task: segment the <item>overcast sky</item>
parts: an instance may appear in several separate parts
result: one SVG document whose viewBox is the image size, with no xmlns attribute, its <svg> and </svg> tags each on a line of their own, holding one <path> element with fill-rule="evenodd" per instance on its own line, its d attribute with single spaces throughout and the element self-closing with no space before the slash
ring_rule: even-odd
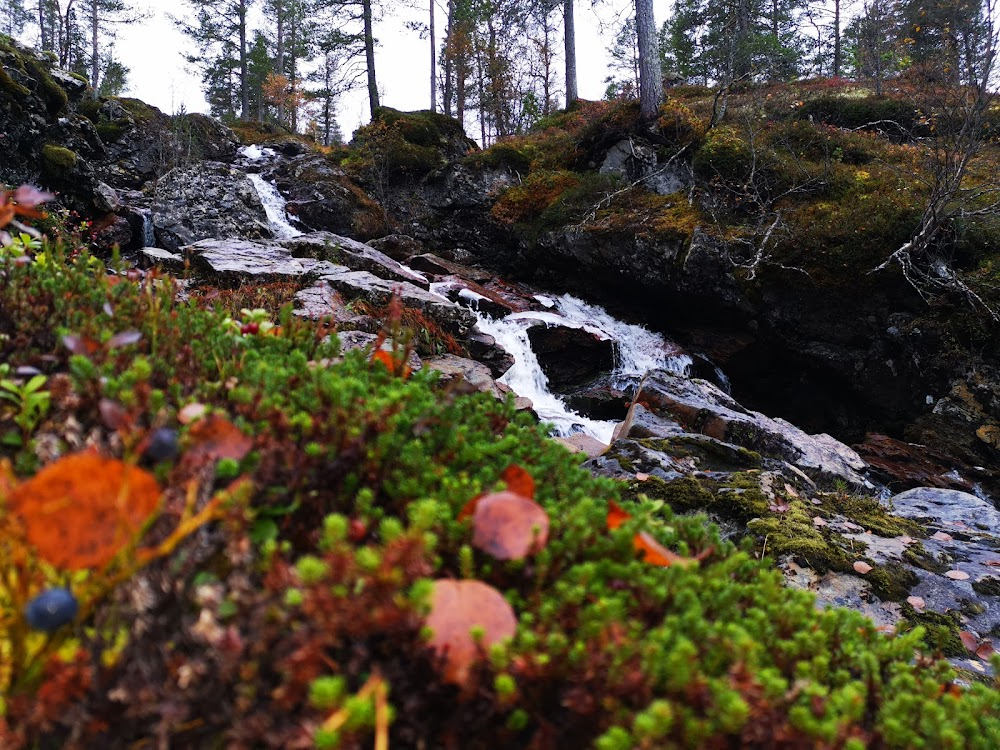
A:
<svg viewBox="0 0 1000 750">
<path fill-rule="evenodd" d="M 182 15 L 188 6 L 180 0 L 149 0 L 141 5 L 150 11 L 152 18 L 143 24 L 122 29 L 116 44 L 116 54 L 131 70 L 128 94 L 144 100 L 169 114 L 183 107 L 192 112 L 207 111 L 198 76 L 183 59 L 183 51 L 191 49 L 189 42 L 168 19 L 167 14 Z M 376 68 L 383 104 L 402 110 L 426 109 L 429 105 L 429 43 L 404 27 L 406 20 L 424 20 L 425 13 L 403 8 L 393 11 L 392 7 L 403 4 L 388 0 L 384 4 L 388 11 L 374 29 L 380 43 L 376 50 Z M 602 99 L 607 73 L 607 49 L 613 36 L 615 23 L 630 14 L 631 0 L 605 0 L 599 7 L 599 15 L 592 11 L 590 0 L 577 0 L 576 14 L 579 91 L 582 98 Z M 358 91 L 341 99 L 338 119 L 346 138 L 369 117 L 366 91 Z M 657 26 L 666 19 L 672 0 L 653 0 Z M 444 0 L 440 0 L 438 18 L 444 19 Z M 438 40 L 440 45 L 444 22 L 439 19 Z M 562 56 L 556 63 L 562 80 Z"/>
</svg>

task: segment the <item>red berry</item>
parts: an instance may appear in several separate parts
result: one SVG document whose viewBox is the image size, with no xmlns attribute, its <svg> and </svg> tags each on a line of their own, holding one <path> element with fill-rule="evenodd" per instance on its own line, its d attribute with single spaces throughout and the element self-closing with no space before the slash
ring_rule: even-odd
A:
<svg viewBox="0 0 1000 750">
<path fill-rule="evenodd" d="M 360 519 L 351 519 L 349 526 L 349 536 L 352 542 L 359 542 L 364 539 L 367 533 L 367 526 L 366 522 Z"/>
<path fill-rule="evenodd" d="M 246 335 L 256 335 L 259 331 L 259 324 L 255 322 L 250 322 L 242 325 L 241 330 L 241 334 Z"/>
</svg>

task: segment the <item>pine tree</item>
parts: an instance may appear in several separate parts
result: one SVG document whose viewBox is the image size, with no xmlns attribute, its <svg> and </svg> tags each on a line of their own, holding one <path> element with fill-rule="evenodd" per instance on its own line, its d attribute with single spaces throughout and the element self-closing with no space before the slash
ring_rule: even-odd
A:
<svg viewBox="0 0 1000 750">
<path fill-rule="evenodd" d="M 0 3 L 0 32 L 8 36 L 15 37 L 22 33 L 24 28 L 32 19 L 32 14 L 25 5 L 24 0 L 3 0 Z"/>
<path fill-rule="evenodd" d="M 228 95 L 221 87 L 229 85 L 237 93 L 240 117 L 248 120 L 250 108 L 249 73 L 249 53 L 247 15 L 254 0 L 184 0 L 194 10 L 194 19 L 174 19 L 180 30 L 193 41 L 197 49 L 195 53 L 186 55 L 187 60 L 201 69 L 205 94 L 215 115 L 235 117 L 236 108 L 231 91 Z"/>
<path fill-rule="evenodd" d="M 79 0 L 81 14 L 85 21 L 89 34 L 89 46 L 87 54 L 89 65 L 88 73 L 94 97 L 101 87 L 101 76 L 104 69 L 103 64 L 106 60 L 103 47 L 115 39 L 115 27 L 137 23 L 149 17 L 134 9 L 126 0 Z"/>
</svg>

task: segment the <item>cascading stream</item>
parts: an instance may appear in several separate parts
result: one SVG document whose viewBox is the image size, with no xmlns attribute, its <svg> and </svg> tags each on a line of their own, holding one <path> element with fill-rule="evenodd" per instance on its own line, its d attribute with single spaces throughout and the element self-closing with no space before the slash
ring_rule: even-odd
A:
<svg viewBox="0 0 1000 750">
<path fill-rule="evenodd" d="M 616 362 L 609 382 L 614 388 L 631 392 L 645 374 L 652 369 L 664 369 L 680 374 L 688 374 L 692 359 L 658 334 L 642 327 L 617 320 L 601 307 L 589 304 L 569 294 L 556 297 L 537 295 L 536 299 L 547 311 L 515 313 L 498 320 L 476 310 L 479 330 L 493 337 L 514 359 L 515 363 L 500 380 L 520 396 L 530 399 L 540 419 L 552 425 L 554 434 L 561 436 L 583 433 L 609 444 L 617 422 L 590 419 L 569 408 L 561 397 L 551 392 L 547 378 L 530 343 L 527 330 L 534 325 L 557 325 L 584 329 L 613 342 Z M 286 203 L 275 186 L 256 173 L 249 173 L 249 177 L 254 184 L 264 206 L 271 229 L 278 238 L 296 237 L 303 233 L 289 222 L 285 207 Z M 239 150 L 244 157 L 252 161 L 272 157 L 273 151 L 250 145 Z M 430 284 L 431 291 L 448 300 L 441 292 L 450 285 Z M 470 292 L 466 296 L 474 309 L 477 295 Z"/>
<path fill-rule="evenodd" d="M 542 313 L 514 313 L 498 321 L 477 311 L 478 329 L 491 336 L 514 357 L 515 363 L 499 381 L 511 387 L 518 395 L 531 399 L 535 411 L 542 421 L 552 424 L 554 434 L 564 437 L 581 432 L 609 444 L 617 422 L 590 419 L 570 409 L 560 397 L 550 391 L 547 379 L 531 346 L 527 331 L 534 324 L 554 324 L 585 329 L 613 341 L 616 354 L 616 367 L 611 376 L 611 385 L 622 390 L 631 390 L 650 369 L 664 369 L 685 375 L 691 366 L 691 358 L 669 343 L 661 336 L 642 327 L 621 322 L 602 309 L 567 294 L 560 297 L 537 297 L 538 301 L 551 311 Z"/>
<path fill-rule="evenodd" d="M 254 185 L 257 193 L 263 205 L 268 221 L 269 227 L 277 239 L 287 239 L 299 236 L 304 233 L 290 223 L 286 209 L 286 201 L 274 185 L 263 178 L 259 173 L 248 173 L 248 177 Z M 239 148 L 239 153 L 251 162 L 275 156 L 275 152 L 270 149 L 252 145 Z"/>
</svg>

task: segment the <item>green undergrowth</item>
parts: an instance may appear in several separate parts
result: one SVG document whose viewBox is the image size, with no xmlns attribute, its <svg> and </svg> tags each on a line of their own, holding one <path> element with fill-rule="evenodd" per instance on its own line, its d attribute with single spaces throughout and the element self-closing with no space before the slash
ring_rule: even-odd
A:
<svg viewBox="0 0 1000 750">
<path fill-rule="evenodd" d="M 388 685 L 390 747 L 537 748 L 827 748 L 996 747 L 1000 742 L 1000 692 L 985 684 L 957 688 L 953 670 L 922 645 L 923 630 L 888 638 L 859 614 L 845 609 L 817 610 L 812 595 L 784 588 L 778 570 L 722 538 L 703 516 L 677 515 L 661 500 L 622 497 L 617 483 L 594 478 L 510 404 L 443 385 L 428 371 L 403 379 L 358 351 L 341 354 L 321 329 L 282 311 L 269 335 L 246 333 L 226 321 L 228 313 L 176 300 L 171 280 L 153 275 L 140 282 L 112 277 L 83 252 L 72 260 L 50 247 L 43 259 L 0 267 L 0 362 L 43 372 L 53 404 L 20 447 L 0 447 L 26 477 L 56 452 L 87 442 L 112 455 L 128 449 L 107 423 L 108 401 L 123 407 L 135 432 L 161 426 L 179 430 L 181 455 L 154 468 L 167 492 L 181 491 L 192 428 L 178 418 L 181 407 L 196 402 L 223 413 L 254 443 L 246 458 L 220 460 L 207 481 L 223 486 L 238 475 L 250 478 L 255 489 L 244 522 L 204 530 L 75 626 L 84 661 L 48 664 L 38 693 L 9 696 L 0 732 L 4 747 L 54 747 L 69 742 L 104 748 L 139 747 L 154 741 L 180 747 L 371 747 L 377 711 L 365 685 Z M 430 579 L 480 579 L 502 592 L 518 618 L 514 641 L 484 653 L 463 693 L 442 679 L 422 632 Z M 542 551 L 522 561 L 501 562 L 472 547 L 470 526 L 456 517 L 476 494 L 498 488 L 502 471 L 514 463 L 535 477 L 536 498 L 552 522 Z M 698 564 L 660 567 L 638 560 L 632 539 L 641 530 L 681 556 L 709 551 Z M 605 519 L 609 500 L 620 501 L 635 519 L 610 533 Z M 748 471 L 741 496 L 748 513 L 759 505 Z M 74 355 L 64 343 L 67 333 L 93 343 Z M 111 658 L 98 659 L 115 633 L 121 634 Z"/>
</svg>

